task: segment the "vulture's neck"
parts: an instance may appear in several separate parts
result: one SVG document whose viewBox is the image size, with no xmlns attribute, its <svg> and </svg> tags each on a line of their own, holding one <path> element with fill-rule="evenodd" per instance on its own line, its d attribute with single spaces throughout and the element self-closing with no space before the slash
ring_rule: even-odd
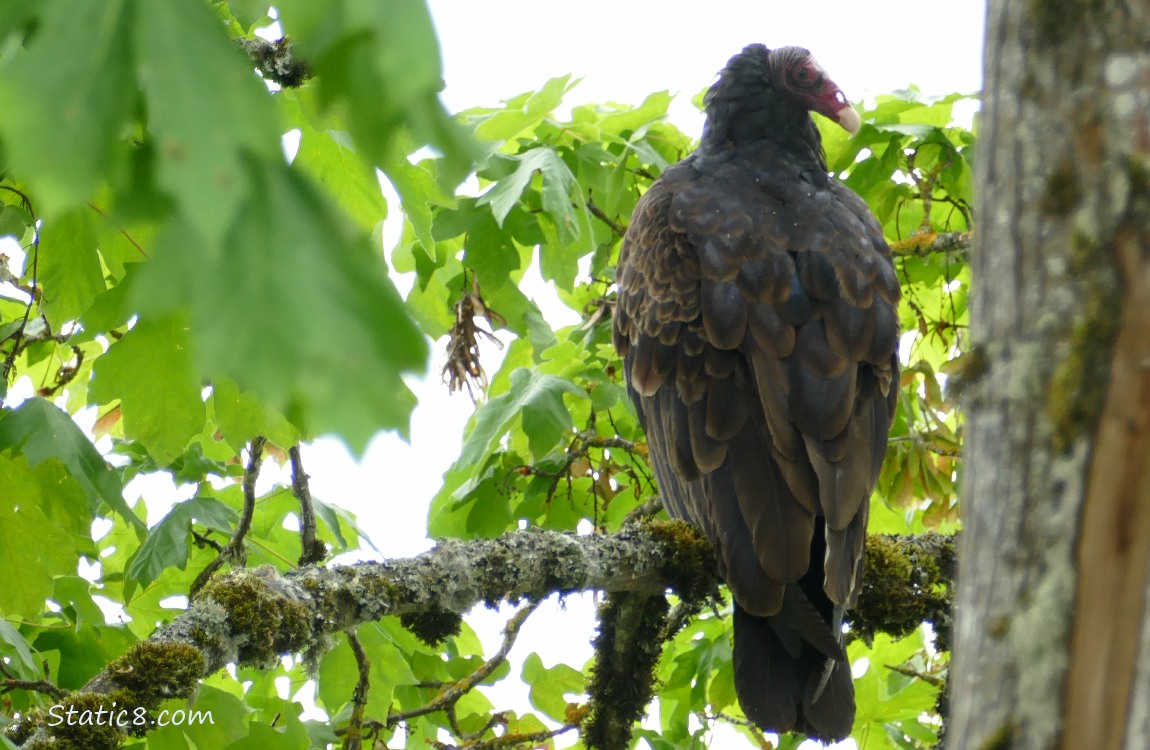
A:
<svg viewBox="0 0 1150 750">
<path fill-rule="evenodd" d="M 757 106 L 743 101 L 736 102 L 717 100 L 710 103 L 707 109 L 707 119 L 698 150 L 701 155 L 714 155 L 731 150 L 750 155 L 765 149 L 785 152 L 798 164 L 825 172 L 827 168 L 819 132 L 809 113 L 802 109 L 766 100 Z"/>
</svg>

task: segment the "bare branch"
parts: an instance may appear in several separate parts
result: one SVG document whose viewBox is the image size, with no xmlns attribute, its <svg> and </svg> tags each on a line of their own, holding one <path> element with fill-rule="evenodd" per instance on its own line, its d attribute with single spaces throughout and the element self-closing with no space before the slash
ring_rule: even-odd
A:
<svg viewBox="0 0 1150 750">
<path fill-rule="evenodd" d="M 309 477 L 303 469 L 299 445 L 297 445 L 289 449 L 289 454 L 292 471 L 292 492 L 300 503 L 301 513 L 300 519 L 301 555 L 299 561 L 299 565 L 317 564 L 325 558 L 328 551 L 326 545 L 317 538 L 317 528 L 313 502 L 308 481 Z"/>
<path fill-rule="evenodd" d="M 83 364 L 84 358 L 83 350 L 78 346 L 72 344 L 71 349 L 75 358 L 74 364 L 66 362 L 58 368 L 53 385 L 37 388 L 37 395 L 43 398 L 51 398 L 75 378 Z"/>
<path fill-rule="evenodd" d="M 504 640 L 495 655 L 464 679 L 444 690 L 429 703 L 421 707 L 388 716 L 387 725 L 392 726 L 406 720 L 453 707 L 462 697 L 494 672 L 506 659 L 517 638 L 522 625 L 538 606 L 539 602 L 535 601 L 523 607 L 509 620 L 504 629 Z"/>
<path fill-rule="evenodd" d="M 586 203 L 589 212 L 609 227 L 616 236 L 620 237 L 624 237 L 628 228 L 609 216 L 598 206 L 594 202 L 589 193 Z"/>
<path fill-rule="evenodd" d="M 360 750 L 363 746 L 363 718 L 368 699 L 368 694 L 370 687 L 370 662 L 354 630 L 349 630 L 346 634 L 348 643 L 355 657 L 358 673 L 358 678 L 353 696 L 353 707 L 348 726 L 342 745 L 343 750 Z"/>
<path fill-rule="evenodd" d="M 68 695 L 69 691 L 59 687 L 48 679 L 49 671 L 47 661 L 44 662 L 44 668 L 45 678 L 41 680 L 26 680 L 17 678 L 0 659 L 0 674 L 4 679 L 0 681 L 0 696 L 15 690 L 24 690 L 36 692 L 58 699 Z"/>
<path fill-rule="evenodd" d="M 930 440 L 919 435 L 908 435 L 904 436 L 898 436 L 888 439 L 888 443 L 908 442 L 919 448 L 926 450 L 941 456 L 950 457 L 959 457 L 963 454 L 960 449 L 952 448 L 940 445 Z"/>
<path fill-rule="evenodd" d="M 256 505 L 255 483 L 258 477 L 266 439 L 262 436 L 256 436 L 249 442 L 249 459 L 242 482 L 244 504 L 234 533 L 219 555 L 204 568 L 192 583 L 189 594 L 193 597 L 198 593 L 211 577 L 225 562 L 232 562 L 240 566 L 246 564 L 246 552 L 244 548 L 244 540 L 251 527 Z"/>
<path fill-rule="evenodd" d="M 892 254 L 896 257 L 923 257 L 934 254 L 944 254 L 964 262 L 968 260 L 969 251 L 973 241 L 973 232 L 940 233 L 923 232 L 915 234 L 906 239 L 891 243 Z"/>
<path fill-rule="evenodd" d="M 31 252 L 27 254 L 31 263 L 31 287 L 25 290 L 29 293 L 29 301 L 24 311 L 20 326 L 9 338 L 12 342 L 12 349 L 5 356 L 0 366 L 0 379 L 6 382 L 14 368 L 16 359 L 26 346 L 25 336 L 33 308 L 38 304 L 40 293 L 38 277 L 40 236 L 39 221 L 30 199 L 26 194 L 15 188 L 7 185 L 0 185 L 0 188 L 15 194 L 20 198 L 22 208 L 29 214 L 33 221 L 34 233 L 30 248 Z M 7 271 L 7 256 L 0 256 L 3 260 L 0 270 Z M 0 397 L 0 406 L 5 402 Z"/>
</svg>

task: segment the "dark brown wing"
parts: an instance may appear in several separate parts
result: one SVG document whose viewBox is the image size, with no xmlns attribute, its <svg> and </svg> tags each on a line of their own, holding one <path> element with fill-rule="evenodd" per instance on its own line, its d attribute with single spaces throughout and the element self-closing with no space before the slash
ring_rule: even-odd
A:
<svg viewBox="0 0 1150 750">
<path fill-rule="evenodd" d="M 895 401 L 898 284 L 881 231 L 861 200 L 837 183 L 779 165 L 757 174 L 735 163 L 701 174 L 690 159 L 672 168 L 646 193 L 635 212 L 619 263 L 615 342 L 625 360 L 628 380 L 644 421 L 665 499 L 672 514 L 694 521 L 713 538 L 737 601 L 752 614 L 769 615 L 778 611 L 784 585 L 796 581 L 806 570 L 815 515 L 826 518 L 826 592 L 835 604 L 850 605 L 856 594 L 867 503 L 884 456 L 886 435 Z M 757 560 L 744 591 L 736 561 Z"/>
<path fill-rule="evenodd" d="M 698 167 L 699 158 L 690 157 L 663 174 L 638 204 L 619 261 L 614 343 L 623 356 L 630 390 L 643 422 L 667 512 L 698 524 L 716 547 L 721 571 L 740 609 L 753 616 L 769 616 L 792 657 L 809 644 L 822 658 L 843 658 L 831 625 L 830 605 L 851 606 L 859 591 L 869 495 L 880 469 L 895 402 L 898 284 L 880 228 L 859 198 L 821 173 L 803 173 L 783 160 L 755 168 L 733 159 Z M 786 592 L 801 580 L 814 608 Z M 795 688 L 799 706 L 806 687 L 801 679 Z M 849 669 L 839 675 L 849 693 Z M 817 657 L 802 669 L 818 669 Z"/>
</svg>

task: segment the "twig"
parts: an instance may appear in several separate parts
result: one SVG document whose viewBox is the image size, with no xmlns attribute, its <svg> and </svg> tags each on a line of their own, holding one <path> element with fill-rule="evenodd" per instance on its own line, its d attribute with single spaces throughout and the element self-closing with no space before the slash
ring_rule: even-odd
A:
<svg viewBox="0 0 1150 750">
<path fill-rule="evenodd" d="M 588 458 L 588 450 L 594 448 L 604 449 L 617 448 L 634 455 L 636 444 L 620 437 L 602 438 L 589 429 L 583 432 L 578 433 L 573 437 L 566 450 L 567 457 L 563 466 L 557 471 L 553 473 L 540 471 L 530 466 L 521 467 L 521 473 L 551 478 L 553 480 L 546 493 L 546 502 L 550 503 L 554 496 L 560 482 L 566 479 L 570 489 L 571 476 L 570 469 L 578 459 Z"/>
<path fill-rule="evenodd" d="M 907 667 L 899 666 L 885 665 L 887 669 L 909 677 L 916 678 L 935 686 L 942 686 L 946 682 L 945 678 L 935 675 L 918 671 Z"/>
<path fill-rule="evenodd" d="M 309 477 L 303 469 L 299 445 L 289 448 L 289 454 L 292 470 L 292 492 L 299 502 L 301 510 L 301 554 L 299 560 L 299 565 L 317 564 L 323 560 L 328 551 L 326 545 L 317 538 L 316 518 L 308 481 Z"/>
<path fill-rule="evenodd" d="M 558 736 L 577 727 L 572 724 L 566 724 L 554 730 L 545 730 L 529 733 L 505 735 L 475 742 L 475 743 L 467 745 L 468 750 L 482 750 L 488 748 L 512 748 L 524 745 L 535 747 L 540 743 Z"/>
<path fill-rule="evenodd" d="M 502 644 L 493 657 L 485 662 L 470 675 L 445 690 L 424 706 L 388 716 L 387 726 L 391 727 L 403 721 L 445 709 L 449 706 L 454 706 L 462 697 L 496 670 L 506 659 L 517 638 L 523 624 L 539 605 L 538 600 L 523 607 L 509 620 L 504 629 L 504 636 Z"/>
<path fill-rule="evenodd" d="M 619 237 L 624 237 L 628 228 L 608 216 L 605 212 L 594 203 L 589 191 L 586 203 L 588 209 L 591 214 L 603 222 Z"/>
<path fill-rule="evenodd" d="M 487 731 L 491 730 L 498 724 L 506 726 L 508 719 L 508 714 L 506 711 L 494 712 L 482 726 L 478 731 L 467 734 L 463 733 L 458 724 L 455 707 L 451 706 L 446 712 L 450 723 L 457 736 L 465 740 L 476 740 L 482 737 Z"/>
<path fill-rule="evenodd" d="M 205 534 L 200 534 L 192 528 L 191 532 L 195 543 L 199 548 L 210 547 L 214 549 L 218 553 L 222 553 L 224 549 L 224 546 L 209 537 Z"/>
<path fill-rule="evenodd" d="M 945 448 L 937 445 L 928 440 L 916 435 L 906 435 L 889 438 L 887 443 L 909 442 L 918 447 L 944 457 L 959 457 L 963 454 L 960 449 Z"/>
<path fill-rule="evenodd" d="M 348 643 L 355 657 L 358 673 L 358 678 L 353 695 L 353 707 L 342 745 L 343 750 L 360 750 L 363 745 L 363 718 L 368 698 L 368 694 L 370 687 L 370 662 L 353 629 L 346 632 Z"/>
<path fill-rule="evenodd" d="M 765 735 L 761 729 L 751 721 L 745 719 L 741 719 L 722 712 L 711 714 L 704 713 L 701 714 L 703 719 L 713 722 L 721 721 L 726 723 L 744 728 L 750 732 L 754 737 L 759 747 L 774 747 L 766 739 Z"/>
<path fill-rule="evenodd" d="M 50 398 L 75 378 L 84 360 L 84 355 L 82 349 L 78 346 L 72 344 L 71 348 L 75 356 L 75 365 L 64 364 L 59 367 L 57 371 L 55 383 L 51 386 L 43 387 L 37 390 L 37 395 L 44 398 Z"/>
<path fill-rule="evenodd" d="M 244 547 L 244 539 L 250 530 L 255 510 L 256 501 L 255 486 L 259 471 L 266 439 L 262 436 L 256 436 L 249 442 L 249 459 L 242 481 L 244 504 L 233 535 L 220 554 L 203 569 L 190 586 L 190 593 L 192 598 L 224 563 L 229 561 L 238 564 L 241 568 L 246 562 L 246 553 Z"/>
<path fill-rule="evenodd" d="M 643 503 L 632 509 L 624 518 L 622 524 L 624 526 L 632 523 L 636 523 L 653 518 L 659 514 L 663 509 L 663 503 L 661 497 L 656 496 L 650 500 Z"/>
<path fill-rule="evenodd" d="M 0 683 L 0 695 L 6 694 L 14 690 L 25 690 L 32 691 L 47 695 L 53 698 L 60 699 L 70 694 L 68 691 L 54 684 L 48 679 L 49 671 L 48 663 L 45 661 L 43 666 L 45 678 L 41 680 L 26 680 L 17 678 L 1 660 L 0 663 L 0 673 L 4 678 Z"/>
<path fill-rule="evenodd" d="M 255 485 L 259 475 L 266 438 L 262 436 L 256 436 L 249 442 L 249 459 L 242 482 L 244 505 L 235 531 L 228 545 L 229 553 L 239 560 L 241 565 L 246 561 L 246 556 L 243 551 L 243 542 L 244 538 L 250 530 L 254 514 L 256 502 Z"/>
<path fill-rule="evenodd" d="M 914 234 L 906 239 L 897 241 L 890 245 L 892 254 L 897 257 L 923 257 L 933 254 L 945 254 L 954 256 L 958 260 L 967 261 L 973 240 L 973 232 L 940 233 L 924 232 Z"/>
<path fill-rule="evenodd" d="M 32 267 L 30 297 L 19 328 L 11 337 L 13 341 L 12 349 L 0 365 L 0 379 L 6 382 L 15 364 L 15 360 L 23 349 L 24 334 L 30 319 L 32 308 L 37 304 L 38 296 L 38 260 L 40 237 L 39 221 L 37 217 L 31 201 L 26 194 L 13 187 L 0 184 L 0 188 L 15 194 L 20 197 L 22 206 L 32 218 L 33 238 L 31 245 L 31 263 Z M 0 397 L 0 406 L 5 402 Z"/>
</svg>

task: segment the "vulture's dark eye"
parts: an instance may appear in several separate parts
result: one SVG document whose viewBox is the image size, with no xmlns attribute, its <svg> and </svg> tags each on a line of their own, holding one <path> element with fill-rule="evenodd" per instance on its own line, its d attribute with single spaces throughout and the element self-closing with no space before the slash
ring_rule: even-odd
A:
<svg viewBox="0 0 1150 750">
<path fill-rule="evenodd" d="M 802 65 L 794 68 L 792 74 L 792 79 L 791 84 L 801 89 L 807 89 L 818 83 L 818 77 L 816 73 L 810 66 Z"/>
</svg>

